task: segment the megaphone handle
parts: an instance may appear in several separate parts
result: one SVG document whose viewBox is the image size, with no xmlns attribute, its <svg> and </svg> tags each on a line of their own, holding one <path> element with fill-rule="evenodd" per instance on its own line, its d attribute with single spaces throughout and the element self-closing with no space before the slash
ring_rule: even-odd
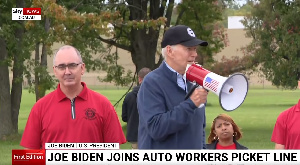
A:
<svg viewBox="0 0 300 165">
<path fill-rule="evenodd" d="M 196 83 L 190 90 L 186 96 L 185 95 L 185 100 L 187 100 L 191 95 L 198 86 L 199 88 L 199 84 Z"/>
<path fill-rule="evenodd" d="M 203 104 L 199 104 L 201 105 L 197 108 L 201 108 L 205 106 L 206 105 L 202 103 Z"/>
<path fill-rule="evenodd" d="M 200 104 L 198 108 L 201 108 L 205 106 L 205 104 L 203 103 L 201 104 Z M 203 87 L 198 85 L 197 89 L 198 88 L 203 88 Z"/>
</svg>

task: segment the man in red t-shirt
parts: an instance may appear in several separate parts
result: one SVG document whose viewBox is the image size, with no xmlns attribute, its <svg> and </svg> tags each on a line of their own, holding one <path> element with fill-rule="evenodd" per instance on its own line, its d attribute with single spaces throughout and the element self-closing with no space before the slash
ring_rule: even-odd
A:
<svg viewBox="0 0 300 165">
<path fill-rule="evenodd" d="M 275 149 L 300 149 L 300 99 L 298 103 L 299 104 L 297 104 L 290 108 L 284 111 L 279 115 L 275 124 L 275 125 L 272 136 L 271 141 L 275 143 Z"/>
<path fill-rule="evenodd" d="M 45 149 L 45 143 L 117 143 L 122 144 L 126 142 L 126 140 L 116 112 L 114 108 L 107 98 L 100 94 L 88 89 L 85 83 L 81 82 L 81 77 L 84 73 L 85 69 L 85 65 L 78 50 L 71 46 L 66 45 L 60 48 L 54 56 L 53 65 L 54 74 L 59 81 L 57 89 L 42 98 L 36 102 L 31 111 L 24 131 L 20 145 L 26 148 L 33 149 Z"/>
</svg>

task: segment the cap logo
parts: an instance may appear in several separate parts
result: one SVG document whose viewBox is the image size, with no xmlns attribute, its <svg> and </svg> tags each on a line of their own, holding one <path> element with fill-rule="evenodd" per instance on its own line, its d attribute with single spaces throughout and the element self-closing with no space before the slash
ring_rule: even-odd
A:
<svg viewBox="0 0 300 165">
<path fill-rule="evenodd" d="M 190 36 L 195 37 L 195 34 L 191 28 L 187 28 L 187 31 Z"/>
</svg>

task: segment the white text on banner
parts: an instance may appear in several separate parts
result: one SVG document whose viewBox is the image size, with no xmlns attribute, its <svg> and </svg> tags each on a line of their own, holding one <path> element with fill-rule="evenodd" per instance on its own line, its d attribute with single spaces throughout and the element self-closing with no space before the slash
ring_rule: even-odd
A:
<svg viewBox="0 0 300 165">
<path fill-rule="evenodd" d="M 275 164 L 279 165 L 286 164 L 300 164 L 300 150 L 46 150 L 46 165 L 56 165 L 79 164 L 83 165 L 88 164 L 90 165 L 95 164 L 132 164 L 156 164 L 154 165 L 163 164 L 224 164 L 239 165 L 243 164 L 247 165 L 260 164 L 267 164 L 271 165 Z"/>
<path fill-rule="evenodd" d="M 106 149 L 104 150 L 111 149 L 119 149 L 119 143 L 45 143 L 45 149 L 81 149 Z"/>
</svg>

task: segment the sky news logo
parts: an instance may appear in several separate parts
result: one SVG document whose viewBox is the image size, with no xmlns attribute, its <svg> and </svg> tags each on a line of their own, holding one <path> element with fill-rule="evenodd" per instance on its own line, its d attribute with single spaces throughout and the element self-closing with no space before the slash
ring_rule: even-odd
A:
<svg viewBox="0 0 300 165">
<path fill-rule="evenodd" d="M 25 149 L 21 150 L 12 150 L 12 165 L 45 165 L 45 150 L 38 150 Z"/>
<path fill-rule="evenodd" d="M 12 8 L 12 20 L 41 20 L 41 8 Z"/>
</svg>

